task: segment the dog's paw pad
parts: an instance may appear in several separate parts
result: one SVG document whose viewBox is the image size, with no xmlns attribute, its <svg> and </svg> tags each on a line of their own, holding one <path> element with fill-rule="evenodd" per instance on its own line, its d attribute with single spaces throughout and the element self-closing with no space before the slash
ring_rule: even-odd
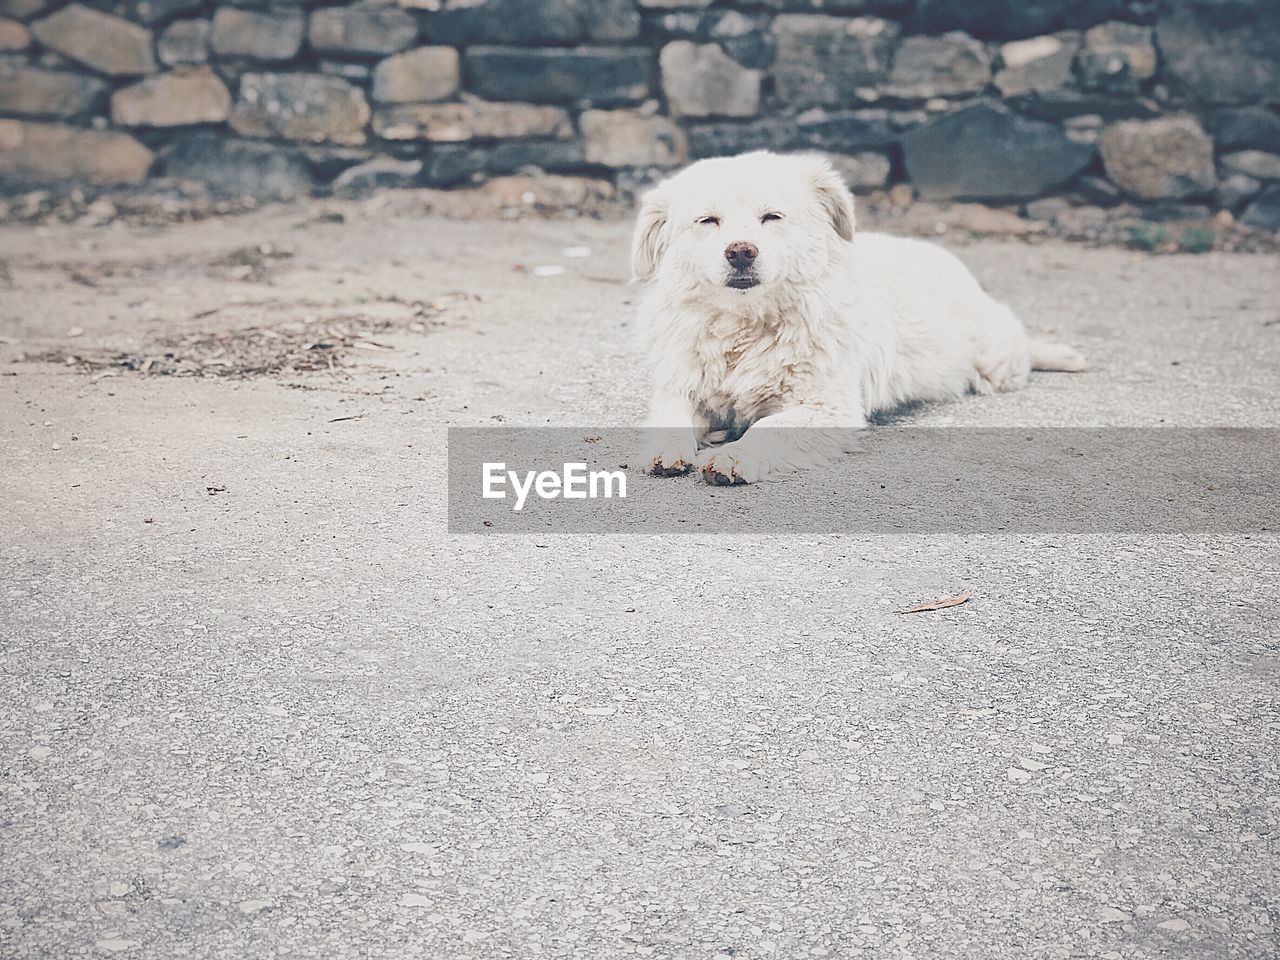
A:
<svg viewBox="0 0 1280 960">
<path fill-rule="evenodd" d="M 687 473 L 692 469 L 693 463 L 682 458 L 676 458 L 669 461 L 659 454 L 646 467 L 645 472 L 652 476 L 661 477 L 679 476 Z"/>
<path fill-rule="evenodd" d="M 742 471 L 738 460 L 731 456 L 720 455 L 711 457 L 701 464 L 700 469 L 701 475 L 704 481 L 712 485 L 721 486 L 730 486 L 744 484 L 748 482 Z"/>
</svg>

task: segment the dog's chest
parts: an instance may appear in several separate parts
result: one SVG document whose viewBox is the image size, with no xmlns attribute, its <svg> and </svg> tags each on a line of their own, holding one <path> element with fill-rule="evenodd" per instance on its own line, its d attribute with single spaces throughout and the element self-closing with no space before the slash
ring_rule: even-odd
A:
<svg viewBox="0 0 1280 960">
<path fill-rule="evenodd" d="M 691 353 L 696 366 L 694 401 L 713 419 L 728 421 L 753 421 L 772 412 L 792 392 L 795 382 L 807 373 L 810 353 L 807 342 L 797 332 L 767 318 L 744 318 L 720 315 L 703 324 L 695 336 Z"/>
</svg>

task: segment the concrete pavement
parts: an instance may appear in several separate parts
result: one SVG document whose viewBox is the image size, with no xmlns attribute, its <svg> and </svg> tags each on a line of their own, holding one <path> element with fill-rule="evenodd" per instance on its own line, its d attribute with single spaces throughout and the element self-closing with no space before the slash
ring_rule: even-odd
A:
<svg viewBox="0 0 1280 960">
<path fill-rule="evenodd" d="M 1280 740 L 1277 539 L 1259 537 L 450 537 L 445 533 L 443 437 L 447 425 L 632 423 L 643 413 L 643 381 L 629 337 L 625 223 L 443 222 L 402 207 L 343 207 L 344 223 L 314 205 L 165 228 L 62 226 L 0 229 L 9 282 L 0 305 L 0 585 L 0 956 L 20 958 L 965 957 L 1275 957 L 1280 920 Z M 909 422 L 932 425 L 1280 425 L 1280 272 L 1273 257 L 1220 255 L 1156 257 L 1062 245 L 979 242 L 956 250 L 1038 330 L 1067 338 L 1094 362 L 1081 377 L 1040 376 L 1022 393 L 921 408 Z M 205 334 L 270 352 L 273 338 L 308 337 L 328 323 L 350 342 L 333 370 L 228 377 L 143 375 L 100 363 L 120 351 L 154 359 L 182 337 L 219 373 Z M 896 609 L 968 589 L 967 605 L 904 618 Z"/>
</svg>

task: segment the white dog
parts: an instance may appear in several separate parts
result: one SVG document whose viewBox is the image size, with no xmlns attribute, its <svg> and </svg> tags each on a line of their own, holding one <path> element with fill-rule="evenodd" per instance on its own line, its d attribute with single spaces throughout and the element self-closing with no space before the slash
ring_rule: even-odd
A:
<svg viewBox="0 0 1280 960">
<path fill-rule="evenodd" d="M 845 184 L 822 157 L 756 153 L 697 162 L 644 195 L 631 251 L 636 280 L 643 282 L 639 329 L 650 354 L 654 384 L 648 427 L 659 428 L 645 467 L 652 475 L 680 475 L 697 466 L 708 483 L 744 483 L 824 462 L 837 452 L 846 429 L 865 427 L 867 415 L 911 402 L 1023 387 L 1031 369 L 1083 371 L 1084 358 L 1068 347 L 1029 338 L 1013 311 L 989 297 L 957 257 L 925 242 L 854 232 L 853 200 Z M 739 439 L 699 451 L 699 446 L 744 430 Z"/>
</svg>

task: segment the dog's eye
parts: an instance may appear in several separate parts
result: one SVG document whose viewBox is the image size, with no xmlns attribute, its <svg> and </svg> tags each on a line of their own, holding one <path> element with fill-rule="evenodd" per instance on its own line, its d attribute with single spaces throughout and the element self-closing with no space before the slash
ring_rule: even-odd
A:
<svg viewBox="0 0 1280 960">
<path fill-rule="evenodd" d="M 721 222 L 719 217 L 709 215 L 698 218 L 695 222 L 700 225 L 713 225 L 718 226 Z"/>
<path fill-rule="evenodd" d="M 778 221 L 782 219 L 782 215 L 775 212 L 769 212 L 762 215 L 760 219 L 762 223 L 774 221 Z"/>
</svg>

